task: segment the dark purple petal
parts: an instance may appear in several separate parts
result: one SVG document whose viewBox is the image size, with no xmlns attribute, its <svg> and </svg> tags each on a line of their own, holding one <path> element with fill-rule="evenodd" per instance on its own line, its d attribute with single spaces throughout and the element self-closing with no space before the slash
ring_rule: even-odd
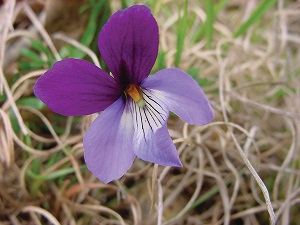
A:
<svg viewBox="0 0 300 225">
<path fill-rule="evenodd" d="M 173 166 L 182 167 L 179 157 L 178 153 L 171 139 L 167 129 L 166 125 L 162 125 L 164 126 L 160 128 L 155 132 L 150 132 L 148 138 L 146 139 L 143 138 L 135 140 L 135 146 L 134 151 L 137 157 L 143 160 L 155 163 L 164 166 Z"/>
<path fill-rule="evenodd" d="M 133 163 L 135 156 L 133 152 L 133 133 L 132 116 L 130 110 L 126 109 L 124 101 L 121 97 L 98 116 L 89 128 L 83 140 L 84 150 L 84 156 L 88 169 L 99 179 L 103 182 L 107 183 L 113 180 L 116 180 L 123 176 Z"/>
<path fill-rule="evenodd" d="M 34 94 L 54 112 L 67 116 L 77 116 L 90 114 L 101 111 L 110 105 L 120 97 L 122 93 L 116 81 L 107 73 L 93 64 L 83 60 L 69 58 L 55 63 L 51 69 L 50 69 L 38 79 L 34 87 Z"/>
<path fill-rule="evenodd" d="M 98 44 L 100 52 L 105 62 L 116 79 L 125 84 L 133 83 L 137 84 L 148 76 L 155 62 L 157 56 L 159 39 L 158 36 L 158 26 L 148 7 L 144 5 L 135 5 L 124 10 L 120 10 L 113 14 L 108 21 L 103 27 L 98 38 Z"/>
<path fill-rule="evenodd" d="M 188 123 L 193 124 L 202 125 L 206 124 L 214 118 L 213 111 L 209 101 L 202 90 L 197 83 L 191 76 L 184 72 L 178 69 L 174 68 L 161 70 L 152 76 L 145 79 L 141 84 L 142 88 L 148 89 L 168 107 L 168 109 L 176 114 L 183 120 Z"/>
</svg>

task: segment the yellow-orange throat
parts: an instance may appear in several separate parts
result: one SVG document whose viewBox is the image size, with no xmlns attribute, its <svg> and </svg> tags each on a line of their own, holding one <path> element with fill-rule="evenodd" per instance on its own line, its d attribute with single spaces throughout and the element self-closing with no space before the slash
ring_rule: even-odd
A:
<svg viewBox="0 0 300 225">
<path fill-rule="evenodd" d="M 125 93 L 130 96 L 139 107 L 143 108 L 145 106 L 145 102 L 142 96 L 142 92 L 141 87 L 137 86 L 139 85 L 134 84 L 130 84 L 130 86 L 129 84 L 125 90 Z"/>
</svg>

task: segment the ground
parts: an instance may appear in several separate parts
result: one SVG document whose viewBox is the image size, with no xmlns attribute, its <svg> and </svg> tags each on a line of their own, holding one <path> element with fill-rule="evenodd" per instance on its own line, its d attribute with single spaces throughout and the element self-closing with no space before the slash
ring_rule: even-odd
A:
<svg viewBox="0 0 300 225">
<path fill-rule="evenodd" d="M 300 103 L 300 47 L 300 2 L 295 0 L 256 0 L 242 1 L 236 0 L 202 1 L 196 0 L 160 1 L 150 0 L 146 1 L 58 0 L 8 0 L 1 2 L 0 25 L 0 224 L 141 224 L 146 225 L 159 224 L 185 224 L 189 225 L 206 224 L 298 224 L 299 219 L 300 183 L 299 161 Z M 53 113 L 33 95 L 33 86 L 37 78 L 60 59 L 70 57 L 83 58 L 105 67 L 97 48 L 97 36 L 103 25 L 112 13 L 133 4 L 148 4 L 158 22 L 160 33 L 160 45 L 158 57 L 152 73 L 164 68 L 177 67 L 188 72 L 200 85 L 208 97 L 214 110 L 215 117 L 213 121 L 202 127 L 186 124 L 172 114 L 168 121 L 169 132 L 178 150 L 184 168 L 162 167 L 136 159 L 133 166 L 120 180 L 104 185 L 88 171 L 84 163 L 82 139 L 89 125 L 96 115 L 80 117 L 65 117 Z"/>
</svg>

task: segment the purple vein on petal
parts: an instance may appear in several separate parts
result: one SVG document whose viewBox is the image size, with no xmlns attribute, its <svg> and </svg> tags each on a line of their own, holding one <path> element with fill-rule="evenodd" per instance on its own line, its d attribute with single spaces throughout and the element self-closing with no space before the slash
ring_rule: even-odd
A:
<svg viewBox="0 0 300 225">
<path fill-rule="evenodd" d="M 132 121 L 134 128 L 134 145 L 133 145 L 136 156 L 144 160 L 166 166 L 182 166 L 177 152 L 175 147 L 168 133 L 166 125 L 169 111 L 166 105 L 154 95 L 151 91 L 145 89 L 142 91 L 146 106 L 140 107 L 133 101 L 129 99 L 128 104 L 130 107 L 132 114 Z"/>
</svg>

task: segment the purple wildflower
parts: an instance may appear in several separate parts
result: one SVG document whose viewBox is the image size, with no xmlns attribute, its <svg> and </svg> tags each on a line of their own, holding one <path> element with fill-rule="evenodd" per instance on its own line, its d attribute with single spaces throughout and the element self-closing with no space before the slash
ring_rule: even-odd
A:
<svg viewBox="0 0 300 225">
<path fill-rule="evenodd" d="M 126 9 L 115 12 L 103 27 L 98 39 L 98 46 L 101 54 L 113 77 L 103 70 L 84 60 L 69 58 L 58 62 L 38 79 L 34 87 L 34 94 L 54 112 L 67 116 L 75 116 L 91 114 L 103 111 L 90 126 L 83 140 L 84 150 L 84 156 L 88 169 L 98 178 L 105 183 L 118 179 L 131 167 L 135 157 L 164 166 L 182 166 L 176 149 L 167 130 L 167 121 L 170 110 L 188 123 L 202 125 L 213 119 L 213 111 L 207 98 L 202 90 L 190 75 L 176 68 L 171 68 L 162 70 L 153 75 L 148 77 L 157 57 L 159 40 L 158 31 L 158 26 L 148 7 L 144 5 L 135 5 Z"/>
</svg>

